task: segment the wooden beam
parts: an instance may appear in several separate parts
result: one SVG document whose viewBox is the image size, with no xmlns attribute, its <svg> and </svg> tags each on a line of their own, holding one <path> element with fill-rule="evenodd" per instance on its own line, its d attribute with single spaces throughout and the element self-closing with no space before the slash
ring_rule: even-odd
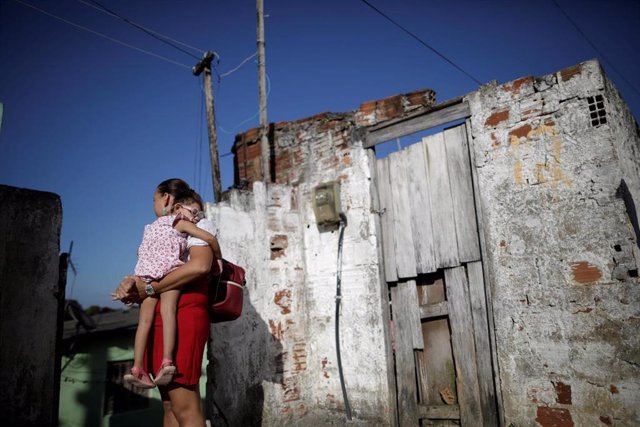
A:
<svg viewBox="0 0 640 427">
<path fill-rule="evenodd" d="M 398 427 L 395 371 L 395 367 L 392 346 L 392 340 L 390 330 L 391 319 L 389 299 L 389 291 L 385 276 L 383 248 L 382 223 L 380 202 L 377 191 L 379 184 L 377 161 L 374 150 L 367 150 L 367 155 L 371 168 L 371 184 L 370 188 L 372 197 L 371 206 L 377 233 L 382 239 L 377 239 L 377 250 L 379 262 L 379 284 L 381 300 L 381 307 L 383 323 L 383 330 L 385 345 L 387 380 L 389 392 L 386 403 L 390 409 L 389 415 L 390 427 Z"/>
<path fill-rule="evenodd" d="M 463 119 L 470 116 L 470 109 L 469 104 L 465 101 L 461 101 L 443 108 L 435 107 L 427 112 L 416 116 L 407 117 L 400 121 L 389 124 L 386 123 L 370 128 L 364 144 L 364 148 L 370 148 L 380 143 L 413 133 L 425 130 L 451 122 L 456 120 Z"/>
<path fill-rule="evenodd" d="M 420 418 L 433 419 L 460 419 L 460 411 L 458 405 L 419 405 L 418 409 Z"/>
<path fill-rule="evenodd" d="M 448 307 L 448 303 L 445 301 L 433 304 L 419 305 L 420 315 L 420 319 L 424 320 L 448 315 L 449 312 Z"/>
</svg>

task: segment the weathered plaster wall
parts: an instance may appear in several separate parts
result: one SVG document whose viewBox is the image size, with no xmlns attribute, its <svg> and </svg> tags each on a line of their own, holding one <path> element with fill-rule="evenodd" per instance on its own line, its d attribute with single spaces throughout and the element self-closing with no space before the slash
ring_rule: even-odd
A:
<svg viewBox="0 0 640 427">
<path fill-rule="evenodd" d="M 215 390 L 210 406 L 217 406 L 230 425 L 256 425 L 261 421 L 264 426 L 302 425 L 341 425 L 346 421 L 336 358 L 335 331 L 335 311 L 338 229 L 321 231 L 316 224 L 311 202 L 312 189 L 319 184 L 337 179 L 341 185 L 341 205 L 348 222 L 344 235 L 342 276 L 341 351 L 346 387 L 354 418 L 353 425 L 394 425 L 395 401 L 393 372 L 389 341 L 387 284 L 380 284 L 375 224 L 371 204 L 369 158 L 354 130 L 357 125 L 371 124 L 433 105 L 435 96 L 430 89 L 363 103 L 357 113 L 325 113 L 292 122 L 280 122 L 271 126 L 270 133 L 274 155 L 272 172 L 275 182 L 266 186 L 260 182 L 260 147 L 257 128 L 238 135 L 235 146 L 236 186 L 250 187 L 252 191 L 233 190 L 226 201 L 207 207 L 208 215 L 220 225 L 219 238 L 225 257 L 248 268 L 244 311 L 241 319 L 212 327 L 211 368 L 218 385 L 210 384 L 209 391 Z"/>
<path fill-rule="evenodd" d="M 0 405 L 2 409 L 2 424 L 14 426 L 42 426 L 55 425 L 57 412 L 56 346 L 58 309 L 58 296 L 65 290 L 59 288 L 59 240 L 62 217 L 62 210 L 59 196 L 54 194 L 0 185 L 0 198 L 3 204 L 0 214 Z"/>
<path fill-rule="evenodd" d="M 498 86 L 492 83 L 467 96 L 472 111 L 471 126 L 474 163 L 477 173 L 494 318 L 499 372 L 506 424 L 555 426 L 640 425 L 640 338 L 638 334 L 640 291 L 638 279 L 637 235 L 629 215 L 630 206 L 637 210 L 640 187 L 638 175 L 640 142 L 635 123 L 596 61 L 591 61 L 539 78 L 524 78 Z M 603 95 L 608 122 L 595 127 L 591 123 L 588 97 Z M 633 200 L 625 203 L 620 190 L 623 179 Z"/>
</svg>

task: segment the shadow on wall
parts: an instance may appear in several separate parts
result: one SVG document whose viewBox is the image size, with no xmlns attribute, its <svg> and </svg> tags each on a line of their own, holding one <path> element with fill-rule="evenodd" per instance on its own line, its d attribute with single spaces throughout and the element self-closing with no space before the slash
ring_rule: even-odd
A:
<svg viewBox="0 0 640 427">
<path fill-rule="evenodd" d="M 210 358 L 207 394 L 214 393 L 208 408 L 212 425 L 234 427 L 261 426 L 265 398 L 264 381 L 282 385 L 283 371 L 283 347 L 279 340 L 273 336 L 268 325 L 258 313 L 248 297 L 249 288 L 245 288 L 243 312 L 240 318 L 226 324 L 222 323 L 214 326 Z"/>
<path fill-rule="evenodd" d="M 636 243 L 640 249 L 640 227 L 638 222 L 638 218 L 633 197 L 624 179 L 622 179 L 619 186 L 616 191 L 616 197 L 623 200 L 626 210 L 627 214 L 635 232 Z"/>
</svg>

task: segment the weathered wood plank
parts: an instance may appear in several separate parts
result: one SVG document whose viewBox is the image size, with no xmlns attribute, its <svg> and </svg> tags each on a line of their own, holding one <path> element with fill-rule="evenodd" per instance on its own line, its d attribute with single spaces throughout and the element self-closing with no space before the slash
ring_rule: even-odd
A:
<svg viewBox="0 0 640 427">
<path fill-rule="evenodd" d="M 471 161 L 472 182 L 473 182 L 477 221 L 478 223 L 480 245 L 482 258 L 485 262 L 482 263 L 482 267 L 487 284 L 484 288 L 486 295 L 486 304 L 488 323 L 488 331 L 491 345 L 491 353 L 493 372 L 499 372 L 497 362 L 496 342 L 494 333 L 495 329 L 492 302 L 492 295 L 490 283 L 492 282 L 491 276 L 491 272 L 486 261 L 488 257 L 487 252 L 487 248 L 483 226 L 483 208 L 478 185 L 478 176 L 475 158 L 475 151 L 473 145 L 472 128 L 470 120 L 468 118 L 465 123 L 468 139 L 469 156 Z M 499 425 L 505 425 L 504 412 L 502 408 L 502 393 L 499 384 L 499 378 L 496 374 L 495 378 L 496 384 L 495 391 L 497 399 L 497 409 L 499 420 Z"/>
<path fill-rule="evenodd" d="M 423 142 L 427 163 L 427 172 L 431 193 L 431 204 L 432 224 L 436 262 L 438 268 L 455 266 L 459 264 L 453 206 L 450 187 L 443 132 L 423 138 Z"/>
<path fill-rule="evenodd" d="M 412 319 L 409 311 L 405 309 L 408 298 L 407 292 L 410 287 L 405 283 L 400 282 L 397 286 L 391 286 L 392 314 L 394 323 L 395 339 L 396 378 L 397 382 L 399 423 L 400 426 L 414 426 L 418 424 L 417 392 L 416 385 L 416 372 L 412 334 Z"/>
<path fill-rule="evenodd" d="M 462 425 L 484 425 L 480 403 L 478 377 L 476 363 L 476 355 L 472 319 L 467 280 L 464 267 L 445 269 L 445 281 L 451 330 L 451 337 L 456 373 L 457 394 Z"/>
<path fill-rule="evenodd" d="M 397 275 L 395 252 L 395 234 L 393 222 L 393 208 L 391 200 L 391 191 L 389 183 L 389 161 L 387 157 L 376 161 L 376 169 L 379 203 L 379 207 L 381 214 L 381 235 L 382 239 L 385 276 L 387 282 L 394 282 L 398 280 Z"/>
<path fill-rule="evenodd" d="M 420 418 L 435 419 L 460 419 L 460 409 L 458 405 L 419 405 L 419 412 Z M 480 424 L 468 424 L 471 426 L 476 426 Z M 467 426 L 464 423 L 463 426 Z"/>
<path fill-rule="evenodd" d="M 476 350 L 476 356 L 479 382 L 480 402 L 485 426 L 498 426 L 495 390 L 493 380 L 493 373 L 491 363 L 491 350 L 489 341 L 485 291 L 482 267 L 482 262 L 473 262 L 466 265 L 469 283 L 471 309 L 474 326 L 474 335 Z"/>
<path fill-rule="evenodd" d="M 409 190 L 407 176 L 407 150 L 393 153 L 389 156 L 389 180 L 393 210 L 393 220 L 395 235 L 395 253 L 398 279 L 408 278 L 417 276 L 416 260 L 411 223 L 412 213 L 410 209 Z"/>
<path fill-rule="evenodd" d="M 418 300 L 417 288 L 415 280 L 399 281 L 398 284 L 399 291 L 398 296 L 400 299 L 401 308 L 405 313 L 402 314 L 407 316 L 411 330 L 412 341 L 413 349 L 424 349 L 424 345 L 421 324 L 419 305 Z"/>
<path fill-rule="evenodd" d="M 448 313 L 448 305 L 446 301 L 441 303 L 422 305 L 420 307 L 420 318 L 423 320 L 430 319 L 435 317 L 446 316 Z"/>
<path fill-rule="evenodd" d="M 422 329 L 424 340 L 424 359 L 426 363 L 420 367 L 422 376 L 421 381 L 423 399 L 419 402 L 428 405 L 438 405 L 443 403 L 442 393 L 453 393 L 454 397 L 456 392 L 454 363 L 451 345 L 451 340 L 449 322 L 447 316 L 422 322 Z M 421 305 L 446 303 L 443 274 L 441 271 L 434 274 L 419 277 L 420 283 L 418 290 L 419 301 Z"/>
<path fill-rule="evenodd" d="M 390 409 L 391 414 L 389 417 L 390 427 L 398 427 L 395 371 L 395 366 L 392 348 L 390 303 L 388 286 L 385 279 L 384 269 L 382 239 L 382 218 L 381 209 L 377 190 L 378 186 L 377 161 L 374 150 L 367 150 L 367 155 L 371 171 L 371 177 L 370 190 L 372 195 L 371 206 L 374 213 L 376 230 L 379 237 L 377 240 L 377 250 L 379 262 L 379 288 L 383 326 L 383 333 L 385 342 L 387 385 L 389 392 L 386 400 L 386 404 Z"/>
<path fill-rule="evenodd" d="M 416 258 L 416 264 L 417 272 L 421 274 L 433 272 L 437 269 L 436 264 L 431 214 L 431 199 L 424 150 L 421 143 L 410 145 L 406 150 L 407 158 L 407 170 L 411 216 L 411 223 L 414 240 L 414 246 Z"/>
<path fill-rule="evenodd" d="M 465 124 L 444 130 L 444 143 L 446 151 L 447 161 L 456 228 L 459 262 L 479 261 L 480 257 L 480 251 L 476 218 L 475 204 L 473 191 L 466 131 Z"/>
<path fill-rule="evenodd" d="M 370 131 L 363 146 L 369 148 L 383 142 L 441 125 L 470 116 L 470 108 L 467 102 L 463 101 L 441 109 L 435 109 L 422 115 L 410 117 L 400 122 L 396 122 L 388 126 L 378 128 Z"/>
</svg>

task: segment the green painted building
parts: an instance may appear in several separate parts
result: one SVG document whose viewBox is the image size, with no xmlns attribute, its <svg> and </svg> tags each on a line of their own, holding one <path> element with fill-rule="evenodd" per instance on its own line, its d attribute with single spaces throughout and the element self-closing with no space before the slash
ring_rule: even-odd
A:
<svg viewBox="0 0 640 427">
<path fill-rule="evenodd" d="M 128 310 L 98 314 L 93 316 L 77 316 L 80 320 L 65 321 L 63 339 L 65 349 L 61 365 L 59 420 L 59 427 L 93 427 L 158 426 L 162 425 L 163 409 L 158 389 L 144 390 L 123 383 L 122 376 L 129 371 L 133 361 L 133 345 L 139 310 L 135 307 Z M 205 365 L 205 358 L 200 386 L 203 399 L 206 385 Z"/>
</svg>

